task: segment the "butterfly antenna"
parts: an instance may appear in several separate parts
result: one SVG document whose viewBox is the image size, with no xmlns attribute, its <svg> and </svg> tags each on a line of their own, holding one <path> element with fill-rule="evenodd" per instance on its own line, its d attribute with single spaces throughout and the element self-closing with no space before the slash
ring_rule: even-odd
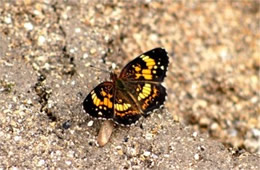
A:
<svg viewBox="0 0 260 170">
<path fill-rule="evenodd" d="M 104 72 L 110 73 L 110 71 L 104 69 L 99 67 L 97 67 L 93 65 L 89 65 L 89 67 L 91 67 L 97 70 Z"/>
</svg>

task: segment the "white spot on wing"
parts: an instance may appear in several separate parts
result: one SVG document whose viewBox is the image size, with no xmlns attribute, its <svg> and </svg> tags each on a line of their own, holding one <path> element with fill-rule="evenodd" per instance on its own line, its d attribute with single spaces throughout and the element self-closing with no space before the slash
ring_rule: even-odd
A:
<svg viewBox="0 0 260 170">
<path fill-rule="evenodd" d="M 164 70 L 165 69 L 164 66 L 159 67 L 162 69 L 160 70 Z"/>
</svg>

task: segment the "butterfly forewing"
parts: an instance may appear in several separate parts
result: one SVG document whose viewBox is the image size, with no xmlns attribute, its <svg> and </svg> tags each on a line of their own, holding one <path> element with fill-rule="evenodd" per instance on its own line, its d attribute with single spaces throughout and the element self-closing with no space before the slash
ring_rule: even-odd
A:
<svg viewBox="0 0 260 170">
<path fill-rule="evenodd" d="M 85 99 L 83 103 L 84 110 L 90 115 L 96 118 L 104 118 L 106 119 L 113 118 L 114 110 L 114 87 L 112 82 L 103 82 L 93 89 Z"/>
<path fill-rule="evenodd" d="M 167 68 L 169 63 L 169 59 L 165 50 L 161 48 L 156 48 L 154 49 L 144 53 L 133 60 L 126 65 L 123 69 L 119 77 L 120 78 L 130 81 L 145 81 L 162 82 L 163 80 L 166 75 Z"/>
</svg>

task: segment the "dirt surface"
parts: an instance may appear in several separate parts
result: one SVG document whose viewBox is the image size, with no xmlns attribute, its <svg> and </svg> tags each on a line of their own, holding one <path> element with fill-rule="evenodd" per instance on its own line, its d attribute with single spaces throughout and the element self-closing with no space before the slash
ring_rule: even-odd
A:
<svg viewBox="0 0 260 170">
<path fill-rule="evenodd" d="M 53 1 L 49 0 L 39 1 L 8 1 L 0 0 L 0 168 L 18 168 L 107 169 L 231 169 L 260 169 L 260 120 L 259 91 L 260 87 L 259 74 L 260 63 L 259 1 L 241 1 L 237 2 L 225 1 L 212 2 L 208 1 L 105 1 Z M 155 47 L 164 47 L 169 52 L 170 64 L 165 82 L 168 93 L 168 100 L 165 108 L 142 120 L 134 127 L 115 127 L 109 143 L 102 148 L 97 146 L 96 138 L 102 122 L 94 119 L 84 114 L 81 105 L 86 95 L 99 83 L 109 78 L 109 74 L 94 69 L 88 66 L 93 65 L 109 70 L 116 65 L 119 70 L 129 61 L 140 54 Z"/>
</svg>

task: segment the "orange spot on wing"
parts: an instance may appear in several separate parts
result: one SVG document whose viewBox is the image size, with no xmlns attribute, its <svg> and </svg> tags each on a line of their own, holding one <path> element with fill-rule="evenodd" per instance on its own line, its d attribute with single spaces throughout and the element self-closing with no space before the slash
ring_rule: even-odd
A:
<svg viewBox="0 0 260 170">
<path fill-rule="evenodd" d="M 108 106 L 108 98 L 104 98 L 104 105 Z"/>
<path fill-rule="evenodd" d="M 136 73 L 137 71 L 138 73 L 141 69 L 141 67 L 137 66 L 135 68 Z"/>
<path fill-rule="evenodd" d="M 149 69 L 143 69 L 142 72 L 142 74 L 151 74 L 151 70 Z"/>
<path fill-rule="evenodd" d="M 143 77 L 147 80 L 151 80 L 152 79 L 152 75 L 143 75 Z"/>
<path fill-rule="evenodd" d="M 113 105 L 111 101 L 109 99 L 108 108 L 112 108 Z"/>
</svg>

